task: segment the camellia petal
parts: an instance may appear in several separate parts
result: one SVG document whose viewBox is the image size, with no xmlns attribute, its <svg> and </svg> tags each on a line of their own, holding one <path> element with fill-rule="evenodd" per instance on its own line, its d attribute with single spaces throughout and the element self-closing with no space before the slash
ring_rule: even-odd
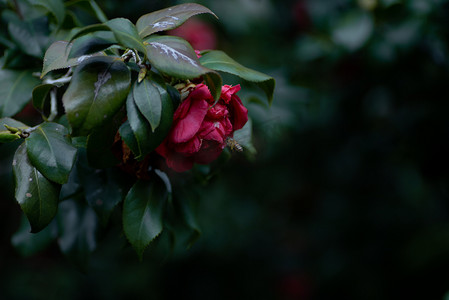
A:
<svg viewBox="0 0 449 300">
<path fill-rule="evenodd" d="M 156 150 L 161 155 L 165 158 L 168 167 L 178 172 L 182 172 L 191 169 L 194 163 L 207 164 L 218 158 L 226 145 L 226 138 L 232 137 L 234 131 L 243 127 L 248 119 L 247 110 L 243 105 L 240 99 L 235 93 L 240 90 L 240 85 L 232 86 L 226 85 L 222 87 L 222 93 L 218 102 L 215 102 L 207 86 L 203 84 L 199 84 L 195 88 L 180 105 L 174 114 L 173 119 L 174 119 L 170 134 Z"/>
<path fill-rule="evenodd" d="M 182 119 L 178 120 L 174 126 L 174 129 L 171 134 L 171 141 L 175 143 L 183 143 L 189 141 L 197 133 L 201 126 L 202 121 L 203 121 L 209 107 L 208 103 L 204 100 L 186 99 L 181 105 L 190 105 L 189 113 Z"/>
<path fill-rule="evenodd" d="M 242 102 L 238 96 L 237 95 L 233 95 L 232 97 L 232 101 L 230 101 L 230 106 L 231 114 L 233 117 L 233 129 L 234 131 L 240 129 L 245 125 L 248 120 L 248 110 L 243 106 Z"/>
<path fill-rule="evenodd" d="M 239 84 L 235 86 L 224 85 L 222 88 L 221 100 L 222 98 L 227 105 L 231 100 L 233 95 L 235 95 L 241 88 Z"/>
</svg>

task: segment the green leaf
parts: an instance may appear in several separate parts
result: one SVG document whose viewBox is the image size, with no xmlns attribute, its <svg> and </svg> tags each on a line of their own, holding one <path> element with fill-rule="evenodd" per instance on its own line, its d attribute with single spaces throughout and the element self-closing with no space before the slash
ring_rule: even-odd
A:
<svg viewBox="0 0 449 300">
<path fill-rule="evenodd" d="M 136 251 L 141 260 L 145 249 L 153 239 L 154 239 L 162 232 L 163 226 L 163 215 L 165 203 L 167 196 L 167 192 L 164 182 L 155 176 L 153 181 L 138 181 L 131 189 L 126 197 L 123 207 L 123 226 L 125 234 L 129 241 Z"/>
<path fill-rule="evenodd" d="M 68 130 L 62 125 L 55 123 L 45 123 L 36 128 L 26 140 L 27 150 L 30 161 L 45 177 L 55 182 L 62 184 L 66 183 L 68 180 L 69 174 L 73 166 L 77 149 L 72 145 L 71 141 L 68 137 Z"/>
<path fill-rule="evenodd" d="M 27 151 L 27 147 L 24 142 L 17 150 L 14 156 L 13 163 L 13 170 L 15 182 L 15 197 L 29 221 L 31 225 L 32 232 L 38 232 L 44 228 L 49 224 L 56 214 L 58 207 L 59 194 L 60 186 L 50 181 L 41 174 L 31 163 L 28 157 Z"/>
<path fill-rule="evenodd" d="M 85 60 L 91 57 L 96 56 L 103 55 L 102 53 L 97 53 L 90 55 L 85 55 L 75 58 L 68 59 L 68 56 L 71 50 L 72 44 L 65 41 L 56 41 L 48 48 L 44 56 L 43 69 L 41 73 L 41 78 L 45 76 L 49 72 L 55 70 L 67 68 L 75 66 L 81 63 Z"/>
<path fill-rule="evenodd" d="M 125 102 L 129 90 L 131 79 L 130 72 L 126 64 L 119 60 L 109 57 L 93 57 L 83 63 L 76 68 L 69 86 L 63 97 L 63 102 L 74 136 L 81 135 L 88 135 L 95 128 L 100 126 L 112 118 L 118 111 Z"/>
<path fill-rule="evenodd" d="M 127 99 L 126 104 L 127 113 L 128 121 L 134 136 L 136 143 L 137 148 L 133 148 L 132 146 L 128 145 L 128 146 L 133 152 L 137 160 L 140 160 L 144 158 L 146 154 L 153 150 L 150 146 L 150 141 L 149 136 L 151 132 L 151 127 L 145 118 L 140 112 L 136 104 L 133 96 L 133 92 L 130 92 Z"/>
<path fill-rule="evenodd" d="M 97 168 L 103 168 L 115 166 L 119 161 L 117 157 L 112 153 L 112 149 L 115 139 L 118 130 L 123 121 L 124 113 L 118 113 L 111 121 L 107 122 L 102 126 L 95 129 L 92 132 L 88 137 L 87 142 L 87 158 L 91 166 Z"/>
<path fill-rule="evenodd" d="M 150 125 L 138 108 L 131 92 L 127 101 L 127 108 L 128 122 L 124 123 L 120 129 L 120 134 L 125 142 L 134 154 L 137 160 L 143 159 L 147 154 L 155 149 L 164 140 L 170 129 L 173 118 L 173 105 L 169 95 L 159 82 L 159 80 L 152 80 L 151 82 L 153 86 L 157 88 L 161 100 L 162 112 L 159 126 L 153 132 Z M 156 79 L 154 75 L 151 78 Z"/>
<path fill-rule="evenodd" d="M 44 112 L 44 109 L 47 97 L 49 94 L 50 90 L 54 87 L 56 87 L 52 84 L 41 84 L 33 89 L 32 94 L 32 99 L 33 105 L 36 109 L 42 113 Z"/>
<path fill-rule="evenodd" d="M 275 83 L 274 78 L 260 72 L 245 67 L 237 62 L 231 58 L 225 53 L 221 51 L 215 50 L 207 50 L 209 51 L 202 52 L 202 56 L 199 60 L 203 66 L 211 69 L 228 73 L 238 76 L 243 79 L 247 81 L 254 82 L 264 91 L 268 99 L 270 106 L 272 102 Z"/>
<path fill-rule="evenodd" d="M 87 202 L 96 212 L 102 224 L 106 225 L 113 210 L 124 198 L 126 193 L 122 185 L 123 179 L 123 174 L 115 170 L 111 169 L 95 170 L 91 169 L 90 173 L 85 175 L 82 179 Z"/>
<path fill-rule="evenodd" d="M 31 56 L 41 59 L 44 52 L 49 43 L 49 36 L 48 25 L 45 17 L 43 18 L 39 18 L 27 21 L 15 20 L 8 22 L 8 30 L 11 37 L 19 47 L 21 51 Z"/>
<path fill-rule="evenodd" d="M 175 196 L 170 204 L 169 209 L 168 219 L 169 219 L 168 225 L 170 229 L 174 235 L 174 243 L 177 244 L 184 246 L 182 247 L 190 248 L 201 235 L 201 231 L 196 219 L 195 211 L 196 205 L 195 200 L 199 199 L 192 197 L 186 193 L 184 193 Z"/>
<path fill-rule="evenodd" d="M 153 66 L 161 72 L 170 76 L 182 79 L 193 79 L 205 75 L 207 75 L 206 83 L 208 86 L 214 99 L 219 99 L 221 92 L 222 79 L 218 73 L 201 65 L 194 50 L 189 43 L 181 38 L 170 36 L 158 36 L 156 37 L 151 37 L 145 41 L 148 59 Z"/>
<path fill-rule="evenodd" d="M 8 125 L 8 126 L 17 128 L 21 129 L 25 129 L 29 127 L 28 126 L 21 122 L 11 118 L 7 117 L 0 119 L 0 128 L 5 128 L 4 125 Z"/>
<path fill-rule="evenodd" d="M 65 8 L 64 4 L 62 0 L 31 0 L 32 4 L 37 6 L 41 6 L 43 7 L 50 12 L 54 16 L 56 20 L 59 25 L 62 24 L 65 17 Z"/>
<path fill-rule="evenodd" d="M 78 199 L 74 198 L 61 202 L 57 218 L 59 227 L 59 233 L 58 244 L 62 252 L 72 261 L 85 271 L 89 260 L 90 253 L 94 251 L 97 244 L 96 235 L 98 224 L 98 219 L 94 210 L 83 202 L 84 199 Z"/>
<path fill-rule="evenodd" d="M 134 154 L 136 156 L 141 156 L 141 153 L 139 149 L 139 145 L 132 129 L 128 120 L 121 125 L 119 129 L 119 133 L 122 139 L 125 143 L 131 150 Z"/>
<path fill-rule="evenodd" d="M 240 129 L 234 132 L 234 137 L 233 135 L 234 140 L 242 146 L 243 146 L 244 150 L 249 152 L 250 155 L 254 156 L 257 152 L 252 142 L 252 123 L 251 119 L 248 119 L 247 123 Z"/>
<path fill-rule="evenodd" d="M 117 43 L 113 33 L 108 31 L 99 31 L 81 37 L 73 41 L 73 44 L 69 53 L 68 58 L 79 57 L 79 56 L 91 54 L 102 51 L 108 48 Z"/>
<path fill-rule="evenodd" d="M 11 239 L 11 243 L 21 256 L 26 257 L 31 256 L 40 252 L 49 246 L 55 239 L 57 235 L 57 226 L 54 221 L 38 233 L 30 233 L 31 227 L 26 217 L 23 215 L 18 231 L 14 233 Z"/>
<path fill-rule="evenodd" d="M 0 143 L 2 143 L 11 142 L 21 138 L 19 134 L 17 133 L 12 133 L 8 130 L 0 130 Z"/>
<path fill-rule="evenodd" d="M 93 33 L 100 31 L 110 31 L 110 29 L 107 25 L 103 24 L 92 24 L 79 29 L 80 30 L 75 31 L 75 32 L 72 36 L 69 41 L 70 43 L 74 40 L 78 38 L 88 34 Z"/>
<path fill-rule="evenodd" d="M 146 53 L 145 46 L 144 48 L 143 42 L 140 36 L 138 35 L 136 27 L 128 19 L 122 18 L 116 18 L 107 22 L 106 25 L 111 29 L 114 34 L 115 38 L 118 40 L 121 45 L 127 48 L 135 49 L 143 53 Z"/>
<path fill-rule="evenodd" d="M 162 109 L 162 99 L 158 89 L 148 78 L 139 83 L 135 82 L 133 91 L 134 101 L 142 115 L 147 119 L 151 126 L 153 132 L 159 125 L 161 117 Z"/>
<path fill-rule="evenodd" d="M 22 71 L 17 71 L 0 69 L 0 117 L 12 116 L 22 110 L 31 98 L 32 94 L 31 92 L 34 87 L 39 84 L 39 80 L 33 76 L 31 71 L 26 70 Z"/>
<path fill-rule="evenodd" d="M 85 149 L 80 149 L 77 162 L 76 169 L 80 183 L 84 191 L 87 202 L 96 212 L 102 224 L 106 225 L 112 212 L 116 205 L 124 199 L 126 192 L 129 188 L 128 183 L 126 178 L 122 178 L 124 174 L 113 168 L 103 169 L 93 169 L 88 162 L 87 154 Z"/>
<path fill-rule="evenodd" d="M 0 143 L 11 142 L 20 138 L 20 136 L 18 132 L 13 133 L 9 129 L 8 131 L 4 125 L 19 129 L 25 129 L 29 127 L 20 122 L 10 118 L 1 118 L 0 121 Z"/>
<path fill-rule="evenodd" d="M 66 6 L 68 7 L 74 5 L 78 6 L 86 10 L 96 17 L 99 21 L 104 23 L 108 20 L 104 13 L 98 5 L 94 0 L 72 0 L 66 2 Z"/>
<path fill-rule="evenodd" d="M 212 11 L 205 7 L 201 5 L 193 3 L 187 3 L 178 5 L 150 13 L 144 15 L 139 18 L 136 24 L 139 35 L 144 38 L 154 33 L 167 30 L 173 29 L 179 26 L 184 23 L 187 19 L 193 16 L 198 14 L 207 13 L 211 14 L 216 17 L 216 16 Z"/>
</svg>

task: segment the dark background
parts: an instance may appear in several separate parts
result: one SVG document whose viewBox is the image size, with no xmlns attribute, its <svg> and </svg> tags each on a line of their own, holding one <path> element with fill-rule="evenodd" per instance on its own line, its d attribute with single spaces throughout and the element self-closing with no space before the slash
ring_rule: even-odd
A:
<svg viewBox="0 0 449 300">
<path fill-rule="evenodd" d="M 202 188 L 198 214 L 203 234 L 190 250 L 179 250 L 171 254 L 150 246 L 142 264 L 119 232 L 113 232 L 102 241 L 94 253 L 88 273 L 82 273 L 65 259 L 55 245 L 34 257 L 22 258 L 10 245 L 11 236 L 19 226 L 20 210 L 13 197 L 11 176 L 6 165 L 15 146 L 2 145 L 0 220 L 0 299 L 335 299 L 449 299 L 449 184 L 449 100 L 448 96 L 449 70 L 449 2 L 444 0 L 300 0 L 296 1 L 242 0 L 214 1 L 197 1 L 211 9 L 220 17 L 198 16 L 194 24 L 180 32 L 194 43 L 207 41 L 206 46 L 223 50 L 243 64 L 273 76 L 277 82 L 274 101 L 271 109 L 249 101 L 260 93 L 251 86 L 242 85 L 241 97 L 247 105 L 254 123 L 254 143 L 258 152 L 254 158 L 245 160 L 245 154 L 234 154 L 229 164 L 207 185 Z M 141 14 L 179 3 L 175 1 L 97 1 L 109 17 L 125 17 L 135 22 Z"/>
</svg>

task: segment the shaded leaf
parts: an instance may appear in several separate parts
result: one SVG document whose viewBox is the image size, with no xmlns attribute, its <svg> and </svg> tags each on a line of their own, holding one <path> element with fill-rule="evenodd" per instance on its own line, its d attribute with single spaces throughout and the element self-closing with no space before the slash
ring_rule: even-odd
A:
<svg viewBox="0 0 449 300">
<path fill-rule="evenodd" d="M 53 181 L 62 184 L 66 183 L 68 180 L 69 174 L 73 166 L 77 149 L 72 144 L 70 138 L 68 138 L 68 130 L 62 125 L 55 123 L 44 123 L 34 130 L 26 140 L 27 150 L 28 155 L 31 162 L 44 176 Z"/>
<path fill-rule="evenodd" d="M 127 99 L 126 104 L 127 115 L 129 124 L 136 143 L 137 148 L 134 148 L 132 142 L 131 145 L 127 144 L 134 154 L 136 159 L 139 160 L 143 159 L 145 155 L 149 153 L 152 149 L 150 147 L 150 141 L 149 136 L 151 132 L 151 127 L 145 118 L 140 112 L 136 104 L 133 96 L 133 92 L 130 92 Z M 131 138 L 127 138 L 128 140 Z"/>
<path fill-rule="evenodd" d="M 163 226 L 163 216 L 164 206 L 167 196 L 167 191 L 163 182 L 159 178 L 155 177 L 151 182 L 145 181 L 138 181 L 131 189 L 126 197 L 123 208 L 123 225 L 124 231 L 129 241 L 137 253 L 141 260 L 145 249 L 153 239 L 157 237 L 162 232 Z"/>
<path fill-rule="evenodd" d="M 18 252 L 24 257 L 28 257 L 38 253 L 46 248 L 56 239 L 57 233 L 57 226 L 54 221 L 38 233 L 31 233 L 31 227 L 26 217 L 22 216 L 20 226 L 17 232 L 15 232 L 11 238 L 11 243 Z"/>
<path fill-rule="evenodd" d="M 11 118 L 7 117 L 0 119 L 0 128 L 5 128 L 4 126 L 5 124 L 11 127 L 19 128 L 20 129 L 24 129 L 28 128 L 28 126 L 21 122 Z"/>
<path fill-rule="evenodd" d="M 133 98 L 132 93 L 130 93 L 127 103 L 127 109 L 128 121 L 121 126 L 120 130 L 120 134 L 127 145 L 132 151 L 138 160 L 143 159 L 145 155 L 154 150 L 164 140 L 170 129 L 173 119 L 173 105 L 169 95 L 153 74 L 152 78 L 156 80 L 151 81 L 153 85 L 157 88 L 160 96 L 161 97 L 162 111 L 159 127 L 152 131 L 150 125 L 143 115 L 140 112 Z"/>
<path fill-rule="evenodd" d="M 32 94 L 32 89 L 39 84 L 39 80 L 33 76 L 31 71 L 26 70 L 22 71 L 17 71 L 0 69 L 0 93 L 1 97 L 0 102 L 0 117 L 12 116 L 22 110 L 31 98 Z"/>
<path fill-rule="evenodd" d="M 33 0 L 30 2 L 34 5 L 41 6 L 43 7 L 51 13 L 55 18 L 58 24 L 62 24 L 65 17 L 65 8 L 64 4 L 62 0 Z"/>
<path fill-rule="evenodd" d="M 63 97 L 63 102 L 72 130 L 73 136 L 82 135 L 88 135 L 93 129 L 102 125 L 113 117 L 124 103 L 130 87 L 130 72 L 125 63 L 111 57 L 93 57 L 84 62 L 75 70 L 70 84 Z"/>
<path fill-rule="evenodd" d="M 98 224 L 98 219 L 93 209 L 80 201 L 81 199 L 74 198 L 61 202 L 57 218 L 59 227 L 59 233 L 58 244 L 62 252 L 72 261 L 85 271 L 89 260 L 90 254 L 95 249 L 97 244 L 96 235 Z"/>
<path fill-rule="evenodd" d="M 95 56 L 104 55 L 100 53 L 96 53 L 91 55 L 85 55 L 75 58 L 68 59 L 68 56 L 71 50 L 72 44 L 65 41 L 56 41 L 48 48 L 44 56 L 43 69 L 41 73 L 41 78 L 45 76 L 49 72 L 55 70 L 67 68 L 75 66 L 81 63 L 85 60 L 89 58 Z"/>
<path fill-rule="evenodd" d="M 96 32 L 101 31 L 109 31 L 110 29 L 107 25 L 103 24 L 92 24 L 79 29 L 75 31 L 75 32 L 71 37 L 69 41 L 70 43 L 74 40 L 85 35 Z"/>
<path fill-rule="evenodd" d="M 222 80 L 220 75 L 215 71 L 201 65 L 194 50 L 189 43 L 181 38 L 170 36 L 160 36 L 156 37 L 151 37 L 146 40 L 146 50 L 147 56 L 151 64 L 162 73 L 181 79 L 193 79 L 204 75 L 208 76 L 206 82 L 214 99 L 219 99 L 221 92 Z"/>
<path fill-rule="evenodd" d="M 113 33 L 108 31 L 99 31 L 81 37 L 73 41 L 73 43 L 69 53 L 68 58 L 79 57 L 79 56 L 91 54 L 105 50 L 113 45 L 117 43 Z"/>
<path fill-rule="evenodd" d="M 8 22 L 8 30 L 12 39 L 13 39 L 18 46 L 22 52 L 34 57 L 41 58 L 49 42 L 49 36 L 48 25 L 45 17 L 43 18 L 39 18 L 27 21 L 22 21 L 18 19 Z"/>
<path fill-rule="evenodd" d="M 146 119 L 150 124 L 153 132 L 159 126 L 162 110 L 162 100 L 159 91 L 153 83 L 148 79 L 144 79 L 141 83 L 137 83 L 137 80 L 134 85 L 133 92 L 134 101 L 137 106 L 139 110 Z"/>
<path fill-rule="evenodd" d="M 374 22 L 369 14 L 363 12 L 355 10 L 349 12 L 341 18 L 334 28 L 332 34 L 332 38 L 335 43 L 344 47 L 351 51 L 354 51 L 363 46 L 365 42 L 369 39 L 373 31 L 374 27 Z"/>
<path fill-rule="evenodd" d="M 50 181 L 41 174 L 31 163 L 28 157 L 26 144 L 24 142 L 17 150 L 14 156 L 13 163 L 13 170 L 15 182 L 15 197 L 30 223 L 32 232 L 38 232 L 44 228 L 49 224 L 56 214 L 58 207 L 59 194 L 60 186 Z"/>
<path fill-rule="evenodd" d="M 54 86 L 53 84 L 41 84 L 33 89 L 32 94 L 32 101 L 33 105 L 36 109 L 42 113 L 44 112 L 44 108 L 46 103 L 46 100 L 51 90 Z"/>
<path fill-rule="evenodd" d="M 234 134 L 233 138 L 242 146 L 243 146 L 244 150 L 249 152 L 250 155 L 255 155 L 257 152 L 252 142 L 252 123 L 251 119 L 248 119 L 247 123 L 240 129 L 235 131 Z"/>
<path fill-rule="evenodd" d="M 111 167 L 115 165 L 119 162 L 118 158 L 114 155 L 112 151 L 112 147 L 114 143 L 117 132 L 125 116 L 126 115 L 119 112 L 113 119 L 106 123 L 102 126 L 94 129 L 87 139 L 87 158 L 91 166 L 97 168 L 102 168 Z"/>
<path fill-rule="evenodd" d="M 193 3 L 186 3 L 149 13 L 142 16 L 137 20 L 136 26 L 140 36 L 144 38 L 154 33 L 167 30 L 173 29 L 179 26 L 184 23 L 187 19 L 193 16 L 198 14 L 207 13 L 211 14 L 216 17 L 216 16 L 212 11 L 205 7 L 201 5 Z"/>
<path fill-rule="evenodd" d="M 78 6 L 82 8 L 90 13 L 98 19 L 99 21 L 104 23 L 108 21 L 107 17 L 98 5 L 94 0 L 71 0 L 66 2 L 66 7 L 73 6 Z"/>
<path fill-rule="evenodd" d="M 275 82 L 274 78 L 260 72 L 245 67 L 234 60 L 222 51 L 214 50 L 203 51 L 201 57 L 199 60 L 203 66 L 211 69 L 228 73 L 238 76 L 244 80 L 257 83 L 260 88 L 264 91 L 268 99 L 269 104 L 271 104 L 273 97 Z"/>
<path fill-rule="evenodd" d="M 118 42 L 123 46 L 127 48 L 135 49 L 143 53 L 147 52 L 146 51 L 142 40 L 138 34 L 135 26 L 128 19 L 122 18 L 116 18 L 107 22 L 106 25 L 110 28 Z"/>
</svg>

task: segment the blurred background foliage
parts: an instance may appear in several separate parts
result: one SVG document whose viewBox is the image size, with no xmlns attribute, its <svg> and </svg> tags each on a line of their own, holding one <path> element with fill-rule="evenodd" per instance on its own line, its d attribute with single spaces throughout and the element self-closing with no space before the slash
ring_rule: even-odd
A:
<svg viewBox="0 0 449 300">
<path fill-rule="evenodd" d="M 240 95 L 248 107 L 252 118 L 257 155 L 248 160 L 241 154 L 234 154 L 231 160 L 210 182 L 199 189 L 198 214 L 202 235 L 190 250 L 177 249 L 172 255 L 165 250 L 163 237 L 147 251 L 142 264 L 119 232 L 109 233 L 93 254 L 89 271 L 83 275 L 53 247 L 33 257 L 23 258 L 10 245 L 11 236 L 19 227 L 20 211 L 12 196 L 12 181 L 9 168 L 13 146 L 2 144 L 1 182 L 0 299 L 331 299 L 337 297 L 344 299 L 449 299 L 449 201 L 449 121 L 448 83 L 449 79 L 449 3 L 445 0 L 236 0 L 218 1 L 195 1 L 212 9 L 221 19 L 215 20 L 209 16 L 199 16 L 173 33 L 186 37 L 197 49 L 220 48 L 241 63 L 274 76 L 278 80 L 272 108 L 255 105 L 260 94 L 251 86 L 244 85 Z M 177 4 L 183 1 L 98 0 L 108 17 L 125 17 L 134 22 L 144 13 Z M 85 23 L 93 22 L 86 16 Z"/>
</svg>

